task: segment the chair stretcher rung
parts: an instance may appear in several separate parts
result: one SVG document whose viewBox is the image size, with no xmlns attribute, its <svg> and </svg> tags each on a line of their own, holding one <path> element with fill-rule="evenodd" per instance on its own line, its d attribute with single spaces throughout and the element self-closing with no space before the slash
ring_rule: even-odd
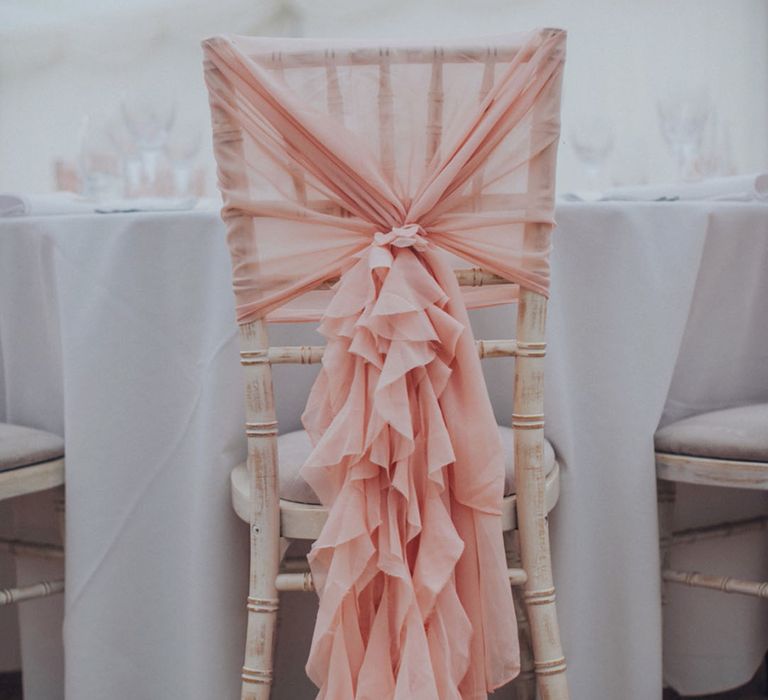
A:
<svg viewBox="0 0 768 700">
<path fill-rule="evenodd" d="M 278 574 L 276 578 L 276 589 L 279 591 L 311 591 L 315 590 L 311 572 L 307 571 L 293 571 Z M 510 584 L 515 586 L 524 585 L 528 579 L 527 573 L 524 569 L 510 568 L 508 574 Z M 299 562 L 292 562 L 291 569 L 300 565 Z"/>
<path fill-rule="evenodd" d="M 454 272 L 460 286 L 469 287 L 475 287 L 499 285 L 511 285 L 515 283 L 495 274 L 484 270 L 480 268 L 466 268 L 464 269 L 455 269 Z M 338 278 L 333 278 L 323 282 L 315 288 L 319 289 L 328 289 L 338 282 Z"/>
<path fill-rule="evenodd" d="M 527 582 L 528 578 L 527 572 L 523 569 L 515 568 L 508 568 L 508 575 L 510 584 L 514 586 L 519 586 L 523 585 Z"/>
<path fill-rule="evenodd" d="M 311 572 L 303 572 L 281 573 L 277 575 L 275 582 L 275 586 L 277 590 L 282 592 L 287 591 L 303 591 L 307 592 L 315 590 Z"/>
<path fill-rule="evenodd" d="M 315 364 L 321 362 L 324 351 L 324 346 L 278 346 L 270 348 L 266 356 L 270 364 Z M 540 357 L 544 356 L 544 350 L 537 348 L 533 349 L 521 348 L 515 340 L 498 339 L 500 340 L 477 340 L 476 344 L 479 356 L 482 359 L 519 356 Z M 243 364 L 254 364 L 258 361 L 264 361 L 259 358 L 242 358 Z"/>
<path fill-rule="evenodd" d="M 64 591 L 64 580 L 55 580 L 53 581 L 44 581 L 33 585 L 22 587 L 6 589 L 0 589 L 0 606 L 21 602 L 32 599 L 50 596 Z"/>
<path fill-rule="evenodd" d="M 743 580 L 731 577 L 706 575 L 696 572 L 684 572 L 666 569 L 662 573 L 662 579 L 667 582 L 719 591 L 726 593 L 746 595 L 761 598 L 768 598 L 768 582 L 764 582 Z"/>
</svg>

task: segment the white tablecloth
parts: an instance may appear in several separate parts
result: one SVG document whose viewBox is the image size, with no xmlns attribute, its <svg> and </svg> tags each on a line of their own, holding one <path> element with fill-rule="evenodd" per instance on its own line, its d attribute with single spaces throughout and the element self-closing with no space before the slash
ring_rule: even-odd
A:
<svg viewBox="0 0 768 700">
<path fill-rule="evenodd" d="M 247 576 L 247 532 L 229 508 L 228 471 L 244 457 L 242 398 L 228 256 L 216 212 L 195 212 L 26 218 L 0 221 L 0 418 L 65 434 L 67 457 L 67 590 L 64 600 L 27 603 L 20 607 L 26 700 L 102 700 L 107 697 L 141 700 L 217 700 L 238 697 Z M 562 464 L 562 497 L 552 519 L 555 575 L 573 698 L 577 700 L 660 700 L 662 683 L 661 622 L 652 437 L 659 421 L 752 400 L 768 400 L 768 205 L 739 203 L 581 203 L 559 207 L 549 325 L 547 431 Z M 712 691 L 748 680 L 768 646 L 768 613 L 758 601 L 689 590 L 673 592 L 665 616 L 666 679 L 684 693 Z M 275 698 L 297 700 L 315 696 L 302 672 L 315 608 L 311 595 L 286 594 L 282 612 Z M 765 540 L 751 534 L 722 545 L 702 544 L 680 553 L 674 565 L 721 571 L 720 553 L 731 556 L 731 570 L 745 576 L 768 576 Z M 766 510 L 763 494 L 681 489 L 680 525 Z M 294 429 L 315 368 L 275 368 L 281 430 Z M 495 359 L 486 363 L 492 397 L 501 422 L 511 414 L 511 362 Z M 14 508 L 18 528 L 46 535 L 45 495 L 19 499 Z M 479 337 L 513 336 L 512 309 L 475 312 L 473 322 Z M 280 327 L 273 334 L 274 343 L 319 342 L 307 327 Z M 17 567 L 20 582 L 55 572 L 55 565 L 20 560 Z M 65 610 L 66 673 L 61 670 L 60 610 Z M 0 639 L 8 652 L 13 624 L 0 617 Z"/>
</svg>

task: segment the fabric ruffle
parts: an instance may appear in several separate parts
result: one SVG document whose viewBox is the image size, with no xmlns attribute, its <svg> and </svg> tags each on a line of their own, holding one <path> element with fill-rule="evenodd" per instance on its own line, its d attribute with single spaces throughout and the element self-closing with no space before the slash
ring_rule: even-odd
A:
<svg viewBox="0 0 768 700">
<path fill-rule="evenodd" d="M 302 419 L 315 447 L 301 473 L 329 509 L 329 518 L 309 557 L 321 603 L 306 672 L 320 688 L 319 698 L 338 700 L 474 700 L 512 679 L 519 671 L 517 631 L 502 539 L 503 455 L 493 414 L 478 366 L 479 362 L 455 275 L 440 254 L 423 242 L 388 236 L 371 245 L 343 275 L 319 329 L 327 339 L 322 368 Z"/>
</svg>

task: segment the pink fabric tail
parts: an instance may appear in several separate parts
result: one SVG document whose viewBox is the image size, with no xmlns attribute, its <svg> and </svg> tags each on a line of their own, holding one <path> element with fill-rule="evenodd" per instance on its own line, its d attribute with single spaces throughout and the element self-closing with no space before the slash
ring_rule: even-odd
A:
<svg viewBox="0 0 768 700">
<path fill-rule="evenodd" d="M 309 399 L 303 420 L 315 446 L 302 474 L 330 509 L 328 521 L 309 558 L 320 595 L 320 609 L 307 670 L 310 677 L 321 689 L 320 698 L 372 700 L 441 700 L 486 698 L 486 692 L 505 683 L 520 671 L 514 608 L 508 581 L 500 518 L 504 476 L 502 448 L 454 273 L 437 254 L 416 252 L 413 248 L 374 244 L 344 276 L 319 329 L 328 339 L 322 370 Z"/>
</svg>

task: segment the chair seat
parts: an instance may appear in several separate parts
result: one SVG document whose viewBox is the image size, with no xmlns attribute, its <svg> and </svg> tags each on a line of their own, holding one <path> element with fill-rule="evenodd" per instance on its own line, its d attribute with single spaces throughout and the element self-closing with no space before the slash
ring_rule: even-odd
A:
<svg viewBox="0 0 768 700">
<path fill-rule="evenodd" d="M 291 539 L 304 539 L 313 540 L 318 537 L 327 517 L 327 512 L 319 503 L 313 491 L 300 477 L 298 473 L 309 453 L 310 441 L 304 430 L 282 435 L 278 439 L 280 482 L 280 531 L 282 536 Z M 502 508 L 502 526 L 505 531 L 514 530 L 517 526 L 516 499 L 514 492 L 514 431 L 510 428 L 499 426 L 506 459 L 505 497 Z M 233 469 L 231 473 L 231 493 L 234 510 L 243 521 L 250 522 L 250 486 L 246 462 Z M 544 505 L 547 512 L 554 508 L 559 497 L 559 470 L 551 443 L 544 441 L 543 464 L 546 475 Z M 309 500 L 298 502 L 297 498 L 304 498 Z"/>
<path fill-rule="evenodd" d="M 64 441 L 60 436 L 37 429 L 4 423 L 0 423 L 0 472 L 28 466 L 62 458 L 64 454 Z"/>
<path fill-rule="evenodd" d="M 64 442 L 61 437 L 44 431 L 10 424 L 0 423 L 0 501 L 61 486 L 65 482 L 64 465 Z"/>
<path fill-rule="evenodd" d="M 768 462 L 768 404 L 756 404 L 700 414 L 673 423 L 657 431 L 655 438 L 655 448 L 657 452 L 701 458 L 753 462 Z"/>
<path fill-rule="evenodd" d="M 307 459 L 312 448 L 308 434 L 303 430 L 297 430 L 291 433 L 286 433 L 277 437 L 278 460 L 280 476 L 280 496 L 281 500 L 312 505 L 319 505 L 320 501 L 307 483 L 299 474 L 302 466 Z M 504 450 L 506 469 L 504 484 L 504 495 L 509 496 L 515 492 L 515 443 L 514 430 L 499 425 L 499 433 Z M 544 440 L 544 471 L 548 476 L 555 467 L 555 452 L 550 443 Z"/>
<path fill-rule="evenodd" d="M 304 429 L 284 434 L 278 437 L 278 457 L 281 499 L 298 503 L 318 505 L 320 501 L 311 488 L 301 477 L 299 473 L 311 450 L 311 443 L 308 435 Z M 498 426 L 505 454 L 505 495 L 510 495 L 514 493 L 515 474 L 514 469 L 514 432 L 511 427 Z M 544 470 L 547 475 L 551 472 L 555 463 L 555 453 L 550 443 L 545 440 L 543 456 Z"/>
</svg>

